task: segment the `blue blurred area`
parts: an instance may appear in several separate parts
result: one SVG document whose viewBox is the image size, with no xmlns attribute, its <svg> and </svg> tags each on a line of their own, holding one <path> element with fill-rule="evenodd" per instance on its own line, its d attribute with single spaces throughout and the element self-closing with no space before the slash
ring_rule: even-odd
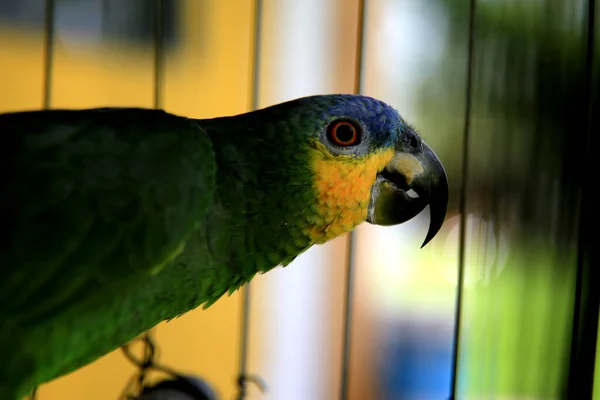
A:
<svg viewBox="0 0 600 400">
<path fill-rule="evenodd" d="M 380 383 L 383 395 L 382 400 L 404 400 L 443 399 L 448 395 L 450 387 L 452 356 L 452 330 L 435 321 L 429 321 L 421 319 L 398 321 L 394 324 L 388 325 L 388 329 L 384 331 L 378 346 L 381 357 L 379 368 Z"/>
</svg>

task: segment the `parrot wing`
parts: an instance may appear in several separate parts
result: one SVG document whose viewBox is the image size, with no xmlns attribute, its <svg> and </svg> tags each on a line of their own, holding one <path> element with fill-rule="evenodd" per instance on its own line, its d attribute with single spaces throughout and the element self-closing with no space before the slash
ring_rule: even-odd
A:
<svg viewBox="0 0 600 400">
<path fill-rule="evenodd" d="M 0 199 L 1 226 L 8 236 L 1 241 L 0 266 L 0 319 L 20 323 L 52 313 L 76 299 L 77 295 L 101 285 L 111 285 L 115 290 L 142 275 L 157 272 L 182 251 L 188 238 L 204 215 L 213 195 L 216 165 L 210 138 L 194 121 L 158 110 L 133 108 L 105 108 L 73 111 L 57 110 L 15 113 L 0 115 L 0 131 L 2 135 Z"/>
</svg>

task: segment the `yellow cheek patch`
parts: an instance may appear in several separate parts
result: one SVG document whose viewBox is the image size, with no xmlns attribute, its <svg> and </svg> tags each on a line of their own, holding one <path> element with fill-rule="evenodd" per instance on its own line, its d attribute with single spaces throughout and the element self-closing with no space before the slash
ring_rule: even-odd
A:
<svg viewBox="0 0 600 400">
<path fill-rule="evenodd" d="M 319 222 L 310 226 L 308 234 L 315 243 L 323 243 L 351 230 L 366 219 L 372 186 L 376 179 L 377 173 L 383 169 L 394 157 L 394 148 L 383 149 L 360 158 L 348 156 L 332 155 L 323 144 L 318 143 L 313 160 L 313 168 L 315 172 L 315 187 L 317 194 L 316 211 L 319 217 Z"/>
</svg>

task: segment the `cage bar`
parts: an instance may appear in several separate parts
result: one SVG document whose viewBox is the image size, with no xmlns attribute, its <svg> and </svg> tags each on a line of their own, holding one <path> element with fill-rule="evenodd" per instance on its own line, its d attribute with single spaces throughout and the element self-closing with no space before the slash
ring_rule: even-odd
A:
<svg viewBox="0 0 600 400">
<path fill-rule="evenodd" d="M 467 75 L 465 87 L 465 106 L 463 139 L 461 180 L 459 210 L 460 217 L 459 238 L 458 271 L 455 312 L 452 356 L 451 379 L 451 383 L 449 399 L 456 399 L 458 386 L 458 365 L 460 353 L 460 335 L 463 297 L 466 242 L 467 202 L 469 166 L 470 123 L 471 113 L 474 60 L 475 44 L 475 24 L 476 0 L 470 0 L 469 7 L 469 14 L 467 62 Z"/>
<path fill-rule="evenodd" d="M 248 367 L 250 317 L 251 287 L 251 282 L 248 282 L 242 289 L 242 307 L 241 320 L 240 343 L 238 385 L 238 392 L 237 399 L 241 400 L 245 399 L 247 395 Z M 254 5 L 254 28 L 252 40 L 253 45 L 252 56 L 252 74 L 250 90 L 250 109 L 255 111 L 258 107 L 259 97 L 260 65 L 260 50 L 262 14 L 262 0 L 255 0 Z"/>
</svg>

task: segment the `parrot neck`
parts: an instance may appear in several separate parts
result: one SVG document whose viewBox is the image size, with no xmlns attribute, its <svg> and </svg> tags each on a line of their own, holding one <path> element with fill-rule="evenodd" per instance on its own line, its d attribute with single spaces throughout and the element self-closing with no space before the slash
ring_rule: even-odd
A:
<svg viewBox="0 0 600 400">
<path fill-rule="evenodd" d="M 276 118 L 263 110 L 239 116 L 198 121 L 212 140 L 217 165 L 215 209 L 211 215 L 212 221 L 206 226 L 221 226 L 223 253 L 227 258 L 222 260 L 232 269 L 243 267 L 242 277 L 248 281 L 256 272 L 264 272 L 278 265 L 287 265 L 296 257 L 314 244 L 322 244 L 351 230 L 366 219 L 371 187 L 379 167 L 391 159 L 394 150 L 386 150 L 364 160 L 337 161 L 331 158 L 305 133 L 318 130 L 312 119 Z"/>
<path fill-rule="evenodd" d="M 306 141 L 296 137 L 295 130 L 281 125 L 277 126 L 265 123 L 251 114 L 243 119 L 239 116 L 197 121 L 207 132 L 212 140 L 217 166 L 214 207 L 209 214 L 207 224 L 212 241 L 219 250 L 213 252 L 218 262 L 227 264 L 229 269 L 241 273 L 242 281 L 247 281 L 258 272 L 265 272 L 279 265 L 287 265 L 297 256 L 315 243 L 307 227 L 316 220 L 314 181 L 308 146 L 302 146 Z M 277 134 L 277 130 L 287 130 L 286 135 Z"/>
</svg>

